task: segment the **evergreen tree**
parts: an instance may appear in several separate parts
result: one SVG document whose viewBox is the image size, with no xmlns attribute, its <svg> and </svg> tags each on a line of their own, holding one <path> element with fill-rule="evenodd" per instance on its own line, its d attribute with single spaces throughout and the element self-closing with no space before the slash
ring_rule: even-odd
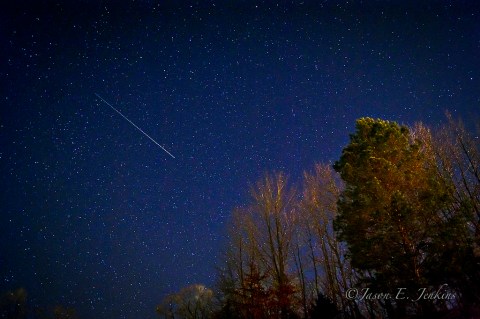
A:
<svg viewBox="0 0 480 319">
<path fill-rule="evenodd" d="M 340 160 L 335 163 L 334 167 L 345 183 L 345 188 L 340 197 L 338 204 L 339 213 L 335 221 L 335 227 L 341 239 L 347 242 L 352 265 L 356 268 L 370 274 L 367 283 L 373 290 L 394 293 L 397 288 L 402 287 L 413 293 L 422 287 L 428 287 L 435 284 L 428 278 L 427 265 L 432 266 L 431 259 L 443 238 L 439 237 L 445 228 L 445 220 L 441 213 L 448 206 L 452 189 L 438 177 L 435 168 L 429 165 L 420 143 L 411 139 L 408 129 L 393 122 L 363 118 L 356 121 L 356 132 L 350 136 L 350 143 L 344 148 Z M 413 305 L 400 300 L 391 302 L 387 300 L 384 308 L 402 317 L 407 311 L 428 311 L 432 303 Z"/>
</svg>

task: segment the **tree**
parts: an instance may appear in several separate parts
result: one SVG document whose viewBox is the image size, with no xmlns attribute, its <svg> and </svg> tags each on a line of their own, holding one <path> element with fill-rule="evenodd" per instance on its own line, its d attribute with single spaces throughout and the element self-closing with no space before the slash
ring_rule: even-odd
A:
<svg viewBox="0 0 480 319">
<path fill-rule="evenodd" d="M 320 293 L 319 293 L 315 302 L 312 306 L 311 315 L 310 313 L 310 318 L 315 319 L 330 319 L 339 318 L 340 312 L 337 307 L 335 303 L 327 297 Z"/>
<path fill-rule="evenodd" d="M 226 252 L 224 254 L 224 265 L 219 269 L 218 276 L 219 277 L 218 284 L 220 295 L 221 308 L 224 316 L 231 318 L 233 313 L 240 318 L 268 318 L 268 308 L 270 296 L 267 292 L 267 286 L 269 286 L 266 273 L 266 266 L 261 257 L 259 248 L 257 244 L 258 231 L 247 208 L 236 208 L 233 213 L 231 222 L 229 226 L 229 240 Z"/>
<path fill-rule="evenodd" d="M 23 288 L 19 288 L 15 290 L 7 292 L 0 297 L 0 318 L 22 319 L 27 317 L 27 291 Z"/>
<path fill-rule="evenodd" d="M 302 244 L 309 262 L 307 271 L 314 274 L 313 282 L 314 286 L 313 296 L 309 296 L 309 304 L 314 297 L 325 296 L 337 307 L 352 317 L 357 315 L 360 311 L 357 303 L 346 298 L 346 290 L 356 284 L 355 274 L 346 256 L 345 246 L 336 237 L 333 227 L 333 221 L 337 215 L 337 202 L 343 186 L 339 177 L 329 164 L 316 164 L 312 173 L 304 173 L 303 196 L 300 205 L 300 225 L 299 230 L 303 235 Z"/>
<path fill-rule="evenodd" d="M 300 196 L 288 186 L 284 174 L 267 175 L 252 188 L 252 200 L 249 205 L 235 209 L 230 225 L 229 244 L 225 254 L 225 263 L 219 272 L 220 310 L 216 318 L 261 318 L 314 317 L 320 314 L 353 318 L 372 317 L 407 317 L 411 315 L 422 316 L 462 313 L 466 316 L 477 313 L 480 309 L 460 307 L 466 305 L 473 305 L 479 300 L 480 264 L 480 236 L 479 223 L 480 191 L 478 139 L 471 138 L 461 124 L 450 121 L 448 125 L 433 133 L 420 123 L 411 130 L 394 122 L 364 118 L 357 121 L 357 130 L 333 167 L 340 175 L 335 174 L 330 165 L 317 164 L 312 172 L 304 174 L 303 191 Z M 348 300 L 346 293 L 348 288 L 369 288 L 371 292 L 396 294 L 399 288 L 405 288 L 411 299 L 378 299 Z M 440 287 L 458 297 L 452 301 L 440 300 L 414 301 L 420 288 L 434 291 Z"/>
<path fill-rule="evenodd" d="M 256 228 L 254 234 L 256 235 L 254 239 L 259 249 L 259 253 L 264 263 L 265 269 L 270 276 L 272 284 L 270 288 L 271 294 L 274 298 L 270 302 L 270 308 L 281 318 L 289 318 L 295 310 L 295 288 L 291 279 L 291 275 L 293 263 L 290 254 L 294 231 L 295 217 L 294 211 L 296 204 L 296 191 L 287 187 L 287 179 L 283 173 L 279 173 L 272 177 L 267 174 L 263 180 L 258 182 L 256 188 L 252 189 L 253 202 L 250 208 L 251 217 L 254 222 L 253 226 Z"/>
<path fill-rule="evenodd" d="M 210 318 L 213 312 L 214 303 L 213 302 L 213 291 L 205 286 L 199 284 L 195 284 L 183 288 L 177 293 L 169 295 L 163 300 L 162 304 L 157 307 L 157 313 L 165 318 L 201 319 Z"/>
<path fill-rule="evenodd" d="M 55 306 L 53 311 L 55 319 L 74 319 L 78 318 L 76 314 L 76 313 L 75 309 L 62 306 L 63 305 L 58 305 L 56 306 Z"/>
<path fill-rule="evenodd" d="M 252 202 L 245 207 L 236 209 L 233 216 L 230 235 L 229 248 L 226 254 L 227 261 L 222 271 L 220 287 L 224 296 L 223 304 L 236 309 L 240 316 L 246 318 L 290 318 L 298 312 L 298 285 L 295 281 L 294 264 L 292 249 L 295 221 L 296 193 L 287 186 L 287 180 L 284 174 L 280 173 L 273 176 L 267 175 L 251 189 Z"/>
<path fill-rule="evenodd" d="M 450 204 L 444 208 L 443 213 L 446 226 L 439 235 L 442 241 L 437 241 L 436 252 L 436 258 L 432 258 L 430 275 L 440 281 L 448 281 L 461 298 L 461 302 L 465 307 L 476 304 L 480 298 L 480 252 L 480 153 L 478 136 L 474 137 L 466 130 L 462 122 L 453 120 L 451 116 L 447 114 L 448 123 L 432 130 L 420 123 L 415 124 L 412 130 L 412 137 L 420 142 L 429 159 L 429 164 L 436 169 L 437 177 L 452 188 Z"/>
<path fill-rule="evenodd" d="M 408 128 L 388 121 L 363 118 L 356 121 L 356 132 L 350 136 L 350 143 L 343 150 L 340 160 L 335 163 L 334 167 L 344 181 L 345 186 L 338 203 L 339 213 L 335 221 L 336 230 L 341 239 L 347 243 L 352 265 L 359 270 L 368 272 L 370 276 L 366 280 L 371 287 L 382 292 L 390 292 L 399 287 L 405 287 L 409 291 L 416 291 L 420 288 L 434 283 L 428 279 L 428 266 L 432 265 L 429 261 L 442 239 L 438 234 L 444 233 L 445 219 L 441 213 L 450 203 L 452 188 L 439 177 L 435 168 L 428 164 L 428 158 L 419 141 L 412 141 Z M 392 317 L 394 313 L 401 317 L 407 310 L 428 312 L 431 304 L 408 304 L 403 301 L 392 301 L 386 300 L 384 306 Z"/>
</svg>

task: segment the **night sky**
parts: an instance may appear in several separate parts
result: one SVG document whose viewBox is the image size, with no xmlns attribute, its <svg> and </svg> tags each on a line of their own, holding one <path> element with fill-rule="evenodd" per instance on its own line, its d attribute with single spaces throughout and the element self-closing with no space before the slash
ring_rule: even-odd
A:
<svg viewBox="0 0 480 319">
<path fill-rule="evenodd" d="M 155 307 L 166 294 L 196 282 L 212 286 L 232 208 L 248 202 L 249 186 L 267 171 L 286 171 L 293 183 L 301 180 L 302 171 L 311 169 L 316 161 L 332 162 L 338 159 L 357 118 L 367 116 L 412 124 L 419 120 L 433 126 L 445 120 L 445 110 L 473 125 L 480 112 L 480 5 L 475 1 L 435 1 L 355 2 L 282 3 L 237 1 L 227 6 L 224 1 L 174 4 L 173 0 L 160 5 L 149 1 L 64 1 L 11 1 L 0 8 L 0 171 L 0 292 L 25 287 L 31 304 L 41 306 L 60 304 L 76 308 L 81 318 L 155 318 Z M 175 156 L 175 160 L 95 95 L 97 93 Z"/>
</svg>

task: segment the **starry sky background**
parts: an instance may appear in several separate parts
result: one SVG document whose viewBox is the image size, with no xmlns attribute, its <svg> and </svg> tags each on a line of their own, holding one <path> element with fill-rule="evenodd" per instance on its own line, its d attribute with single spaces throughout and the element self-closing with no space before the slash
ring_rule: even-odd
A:
<svg viewBox="0 0 480 319">
<path fill-rule="evenodd" d="M 444 120 L 446 110 L 473 126 L 480 112 L 480 9 L 476 1 L 403 1 L 325 2 L 257 2 L 238 1 L 228 5 L 222 2 L 165 2 L 135 1 L 13 1 L 0 9 L 0 85 L 1 91 L 0 132 L 0 291 L 24 287 L 33 305 L 63 304 L 74 307 L 82 318 L 155 318 L 155 307 L 165 295 L 193 282 L 213 285 L 231 209 L 248 201 L 249 183 L 255 182 L 265 171 L 284 170 L 295 183 L 316 161 L 336 161 L 354 129 L 354 120 L 365 115 L 411 124 L 421 120 L 432 126 Z M 176 156 L 174 160 L 94 95 L 100 95 Z"/>
</svg>

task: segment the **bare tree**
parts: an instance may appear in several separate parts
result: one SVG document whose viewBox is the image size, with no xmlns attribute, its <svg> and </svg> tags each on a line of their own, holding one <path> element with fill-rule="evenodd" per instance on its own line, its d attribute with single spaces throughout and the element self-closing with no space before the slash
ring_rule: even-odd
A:
<svg viewBox="0 0 480 319">
<path fill-rule="evenodd" d="M 340 309 L 344 309 L 347 315 L 352 317 L 359 314 L 359 309 L 356 303 L 346 298 L 346 290 L 356 285 L 355 273 L 346 257 L 346 246 L 337 240 L 333 227 L 333 222 L 337 213 L 337 202 L 343 186 L 339 177 L 328 164 L 316 164 L 312 173 L 304 173 L 303 197 L 300 205 L 302 225 L 301 229 L 304 236 L 304 244 L 314 275 L 315 298 L 321 293 L 328 297 Z"/>
<path fill-rule="evenodd" d="M 298 293 L 292 250 L 295 219 L 296 193 L 287 186 L 287 180 L 283 173 L 267 175 L 251 189 L 252 200 L 250 204 L 243 208 L 236 209 L 233 214 L 229 237 L 229 246 L 226 253 L 227 261 L 223 270 L 222 281 L 223 290 L 230 296 L 230 303 L 238 306 L 238 312 L 242 312 L 242 317 L 255 318 L 286 318 L 298 311 Z"/>
<path fill-rule="evenodd" d="M 205 286 L 199 284 L 195 284 L 183 288 L 177 293 L 169 295 L 163 300 L 162 304 L 157 307 L 157 313 L 165 318 L 202 319 L 210 318 L 213 312 L 213 291 Z"/>
<path fill-rule="evenodd" d="M 477 127 L 477 137 L 471 134 L 460 120 L 455 120 L 447 113 L 448 123 L 432 130 L 421 123 L 416 123 L 412 130 L 412 137 L 420 141 L 428 160 L 428 164 L 435 168 L 438 180 L 450 188 L 450 203 L 442 212 L 445 223 L 448 227 L 442 237 L 441 246 L 438 250 L 442 252 L 438 259 L 444 275 L 457 286 L 457 291 L 462 297 L 462 302 L 473 305 L 480 296 L 480 291 L 477 284 L 480 280 L 480 147 L 479 132 Z"/>
</svg>

